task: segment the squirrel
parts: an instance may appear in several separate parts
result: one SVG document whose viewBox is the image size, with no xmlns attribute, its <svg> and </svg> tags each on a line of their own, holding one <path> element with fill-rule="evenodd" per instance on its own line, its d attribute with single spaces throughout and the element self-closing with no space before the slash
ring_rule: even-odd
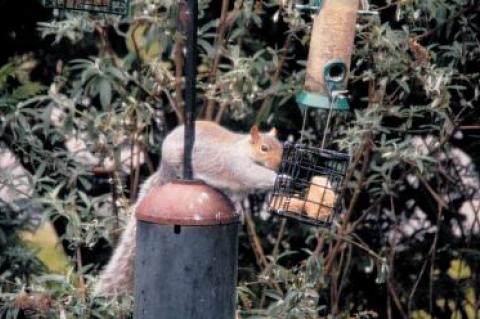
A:
<svg viewBox="0 0 480 319">
<path fill-rule="evenodd" d="M 195 141 L 192 154 L 193 177 L 223 191 L 230 196 L 242 195 L 258 189 L 265 190 L 273 188 L 277 171 L 281 162 L 283 149 L 281 144 L 276 137 L 276 128 L 267 133 L 260 133 L 256 125 L 252 127 L 249 134 L 241 134 L 232 132 L 210 121 L 195 121 Z M 103 296 L 127 294 L 133 291 L 135 248 L 136 220 L 133 213 L 122 235 L 119 243 L 108 263 L 101 273 L 94 289 L 94 294 Z M 176 128 L 166 136 L 162 146 L 162 158 L 158 170 L 145 181 L 141 187 L 136 203 L 139 203 L 152 187 L 162 185 L 182 176 L 184 143 L 184 125 Z"/>
</svg>

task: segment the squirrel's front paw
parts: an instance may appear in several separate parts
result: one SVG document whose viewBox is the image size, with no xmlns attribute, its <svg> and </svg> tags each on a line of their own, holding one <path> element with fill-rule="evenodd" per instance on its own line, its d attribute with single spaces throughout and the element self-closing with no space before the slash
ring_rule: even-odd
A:
<svg viewBox="0 0 480 319">
<path fill-rule="evenodd" d="M 275 184 L 278 177 L 278 176 L 275 172 L 271 172 L 273 173 L 269 176 L 268 181 L 267 189 L 268 188 L 273 188 Z"/>
<path fill-rule="evenodd" d="M 278 174 L 276 180 L 277 186 L 283 188 L 289 188 L 292 182 L 292 177 L 288 175 L 284 174 Z"/>
<path fill-rule="evenodd" d="M 260 177 L 260 175 L 255 178 L 257 178 L 257 182 L 256 189 L 261 190 L 268 190 L 273 189 L 276 180 L 277 174 L 273 171 L 268 171 L 268 173 L 263 173 Z"/>
</svg>

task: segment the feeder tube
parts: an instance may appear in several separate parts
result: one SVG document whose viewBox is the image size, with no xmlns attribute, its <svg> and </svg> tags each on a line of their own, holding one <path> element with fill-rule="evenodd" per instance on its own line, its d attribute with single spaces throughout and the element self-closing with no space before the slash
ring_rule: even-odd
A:
<svg viewBox="0 0 480 319">
<path fill-rule="evenodd" d="M 318 15 L 314 19 L 306 71 L 305 90 L 312 93 L 327 95 L 324 74 L 324 68 L 333 61 L 343 62 L 346 68 L 347 75 L 349 69 L 353 46 L 359 1 L 357 0 L 324 0 Z M 336 73 L 343 72 L 339 68 L 333 67 L 330 74 L 331 78 L 335 78 L 340 75 Z M 345 76 L 345 83 L 347 77 Z"/>
</svg>

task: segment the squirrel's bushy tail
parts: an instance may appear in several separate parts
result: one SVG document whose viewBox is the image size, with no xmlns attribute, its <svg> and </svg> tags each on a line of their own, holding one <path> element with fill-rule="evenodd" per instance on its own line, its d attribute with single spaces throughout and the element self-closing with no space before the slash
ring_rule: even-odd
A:
<svg viewBox="0 0 480 319">
<path fill-rule="evenodd" d="M 134 279 L 134 271 L 136 244 L 136 220 L 135 215 L 136 203 L 126 227 L 115 250 L 110 260 L 99 276 L 94 288 L 94 295 L 102 296 L 128 294 L 133 291 Z M 140 190 L 137 202 L 137 204 L 153 186 L 158 186 L 166 183 L 170 181 L 175 177 L 172 171 L 163 163 L 157 172 L 148 178 L 142 186 Z"/>
</svg>

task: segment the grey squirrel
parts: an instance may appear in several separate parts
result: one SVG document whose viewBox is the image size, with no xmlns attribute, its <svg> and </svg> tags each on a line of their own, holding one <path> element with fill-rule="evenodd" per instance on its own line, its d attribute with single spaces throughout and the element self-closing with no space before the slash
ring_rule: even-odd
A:
<svg viewBox="0 0 480 319">
<path fill-rule="evenodd" d="M 276 130 L 274 129 L 267 133 L 260 133 L 256 126 L 252 127 L 249 134 L 241 134 L 232 132 L 212 122 L 206 121 L 197 121 L 195 129 L 195 142 L 192 157 L 194 178 L 201 180 L 214 187 L 222 190 L 231 196 L 245 194 L 257 189 L 268 189 L 273 187 L 282 156 L 282 146 L 276 137 Z M 128 293 L 133 290 L 135 247 L 136 221 L 133 213 L 111 258 L 100 275 L 94 289 L 94 295 L 118 295 Z M 150 176 L 141 187 L 137 201 L 138 204 L 152 187 L 164 184 L 182 176 L 184 139 L 184 126 L 179 126 L 166 136 L 162 146 L 162 160 L 157 172 Z"/>
</svg>

